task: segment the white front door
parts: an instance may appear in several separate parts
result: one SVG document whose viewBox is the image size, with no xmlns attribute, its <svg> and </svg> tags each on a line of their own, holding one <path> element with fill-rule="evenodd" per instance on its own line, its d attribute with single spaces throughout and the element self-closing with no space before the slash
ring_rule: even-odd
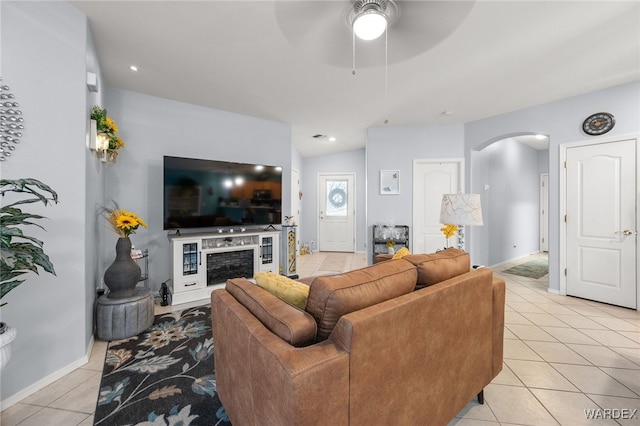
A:
<svg viewBox="0 0 640 426">
<path fill-rule="evenodd" d="M 448 160 L 414 160 L 413 181 L 413 238 L 412 253 L 432 253 L 445 247 L 447 243 L 443 234 L 440 230 L 443 226 L 439 221 L 442 198 L 443 194 L 453 194 L 463 191 L 463 159 L 450 159 Z M 452 247 L 457 247 L 457 240 L 452 237 L 448 243 Z"/>
<path fill-rule="evenodd" d="M 340 175 L 332 175 L 320 174 L 318 182 L 319 186 L 318 191 L 319 197 L 318 224 L 319 237 L 318 251 L 355 252 L 355 176 L 350 174 Z"/>
<path fill-rule="evenodd" d="M 541 252 L 548 252 L 548 211 L 549 197 L 548 193 L 549 177 L 548 173 L 544 173 L 540 175 L 540 243 L 539 247 Z"/>
<path fill-rule="evenodd" d="M 567 254 L 567 294 L 601 302 L 632 308 L 636 308 L 636 222 L 635 218 L 636 198 L 636 140 L 621 141 L 568 148 L 566 152 Z"/>
</svg>

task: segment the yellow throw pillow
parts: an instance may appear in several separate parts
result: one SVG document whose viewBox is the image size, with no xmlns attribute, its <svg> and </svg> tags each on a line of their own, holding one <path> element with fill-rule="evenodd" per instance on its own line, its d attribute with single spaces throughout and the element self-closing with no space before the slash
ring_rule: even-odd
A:
<svg viewBox="0 0 640 426">
<path fill-rule="evenodd" d="M 258 286 L 263 288 L 282 300 L 291 305 L 303 310 L 305 309 L 309 292 L 309 286 L 281 275 L 271 272 L 259 272 L 254 274 L 254 278 Z"/>
<path fill-rule="evenodd" d="M 397 251 L 393 256 L 392 259 L 400 259 L 403 257 L 411 254 L 407 247 L 403 247 Z"/>
</svg>

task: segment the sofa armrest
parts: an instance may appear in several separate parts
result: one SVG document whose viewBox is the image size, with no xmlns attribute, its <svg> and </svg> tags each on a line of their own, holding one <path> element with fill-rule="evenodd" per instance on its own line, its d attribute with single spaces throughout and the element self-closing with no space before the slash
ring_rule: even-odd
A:
<svg viewBox="0 0 640 426">
<path fill-rule="evenodd" d="M 307 346 L 315 341 L 317 330 L 317 324 L 311 315 L 285 302 L 261 287 L 250 282 L 244 278 L 235 278 L 227 281 L 226 290 L 272 332 L 290 344 L 297 347 Z"/>
<path fill-rule="evenodd" d="M 249 425 L 278 424 L 337 424 L 348 424 L 349 388 L 349 354 L 330 341 L 296 349 L 271 332 L 226 290 L 215 290 L 211 296 L 214 355 L 218 395 L 233 424 Z"/>
<path fill-rule="evenodd" d="M 384 407 L 394 406 L 403 407 L 403 418 L 413 424 L 446 424 L 491 381 L 493 370 L 493 307 L 492 270 L 486 269 L 471 271 L 459 276 L 431 286 L 346 315 L 341 318 L 329 338 L 351 354 L 351 406 L 359 409 L 351 411 L 351 422 L 357 424 L 393 424 L 397 422 L 396 413 Z M 423 410 L 425 405 L 432 409 Z M 370 389 L 379 389 L 372 393 Z"/>
</svg>

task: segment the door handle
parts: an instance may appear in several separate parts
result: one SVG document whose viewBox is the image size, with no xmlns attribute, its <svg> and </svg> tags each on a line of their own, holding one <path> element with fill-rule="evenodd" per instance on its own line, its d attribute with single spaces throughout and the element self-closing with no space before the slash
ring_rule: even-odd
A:
<svg viewBox="0 0 640 426">
<path fill-rule="evenodd" d="M 626 230 L 622 231 L 622 233 L 624 236 L 630 236 L 638 233 L 636 232 L 634 232 L 629 230 Z"/>
</svg>

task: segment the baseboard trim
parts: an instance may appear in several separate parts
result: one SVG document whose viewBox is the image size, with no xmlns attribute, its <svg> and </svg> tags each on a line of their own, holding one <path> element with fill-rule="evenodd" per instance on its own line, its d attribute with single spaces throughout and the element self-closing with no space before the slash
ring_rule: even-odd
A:
<svg viewBox="0 0 640 426">
<path fill-rule="evenodd" d="M 94 343 L 94 336 L 91 336 L 85 355 L 73 362 L 47 376 L 28 386 L 5 400 L 0 401 L 0 411 L 3 411 L 9 408 L 38 391 L 53 383 L 68 374 L 88 363 Z"/>
<path fill-rule="evenodd" d="M 532 253 L 520 256 L 492 265 L 489 266 L 489 268 L 493 269 L 497 269 L 496 268 L 512 262 L 537 254 L 542 252 L 538 251 L 536 252 L 532 252 Z"/>
</svg>

